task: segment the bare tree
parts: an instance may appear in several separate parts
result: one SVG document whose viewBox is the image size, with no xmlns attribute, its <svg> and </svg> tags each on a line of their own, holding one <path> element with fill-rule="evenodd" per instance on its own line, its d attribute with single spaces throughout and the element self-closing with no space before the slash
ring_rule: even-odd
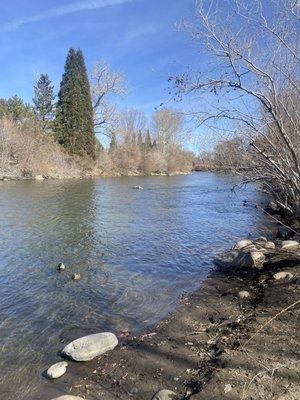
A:
<svg viewBox="0 0 300 400">
<path fill-rule="evenodd" d="M 226 120 L 229 124 L 225 126 L 235 133 L 242 132 L 254 154 L 251 158 L 251 171 L 247 174 L 246 179 L 261 182 L 263 186 L 283 208 L 292 213 L 300 213 L 300 114 L 299 101 L 300 97 L 299 70 L 299 28 L 300 0 L 250 0 L 246 2 L 241 0 L 215 1 L 198 0 L 196 4 L 196 23 L 187 25 L 194 39 L 205 51 L 208 59 L 214 63 L 211 67 L 207 66 L 201 71 L 187 72 L 169 79 L 175 86 L 176 96 L 189 95 L 197 95 L 198 103 L 204 108 L 212 99 L 212 104 L 202 112 L 194 112 L 199 123 L 220 128 L 220 120 Z M 201 104 L 201 94 L 206 96 Z"/>
<path fill-rule="evenodd" d="M 181 142 L 181 138 L 180 136 L 183 132 L 184 119 L 182 114 L 172 110 L 164 108 L 154 112 L 152 118 L 152 126 L 154 137 L 156 141 L 158 148 L 164 153 L 169 152 L 174 146 L 178 146 Z"/>
<path fill-rule="evenodd" d="M 117 130 L 121 140 L 126 143 L 132 143 L 136 144 L 137 142 L 139 133 L 145 131 L 147 126 L 147 119 L 145 115 L 142 111 L 132 108 L 127 109 L 123 110 L 119 113 L 118 120 L 118 126 Z"/>
<path fill-rule="evenodd" d="M 119 72 L 113 71 L 109 65 L 101 61 L 95 63 L 90 77 L 92 97 L 94 113 L 94 125 L 96 131 L 110 138 L 118 121 L 118 111 L 114 101 L 116 97 L 125 95 L 127 91 L 124 75 Z"/>
</svg>

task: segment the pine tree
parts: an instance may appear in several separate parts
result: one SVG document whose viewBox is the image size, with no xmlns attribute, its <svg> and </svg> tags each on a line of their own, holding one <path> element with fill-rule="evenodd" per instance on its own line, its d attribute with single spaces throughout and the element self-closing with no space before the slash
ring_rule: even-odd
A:
<svg viewBox="0 0 300 400">
<path fill-rule="evenodd" d="M 148 129 L 147 132 L 145 140 L 145 148 L 147 151 L 151 149 L 152 147 L 152 145 L 150 133 Z"/>
<path fill-rule="evenodd" d="M 46 127 L 48 122 L 53 118 L 54 106 L 53 102 L 55 98 L 52 85 L 48 75 L 46 74 L 41 74 L 39 78 L 34 87 L 34 96 L 33 100 L 34 106 L 34 110 L 36 117 L 44 123 L 44 127 Z"/>
<path fill-rule="evenodd" d="M 65 70 L 62 79 L 58 96 L 57 111 L 56 115 L 55 128 L 57 139 L 62 145 L 66 147 L 69 152 L 82 156 L 87 155 L 95 159 L 95 137 L 93 121 L 93 110 L 89 83 L 83 55 L 81 50 L 75 50 L 71 48 L 68 53 L 65 65 Z"/>
</svg>

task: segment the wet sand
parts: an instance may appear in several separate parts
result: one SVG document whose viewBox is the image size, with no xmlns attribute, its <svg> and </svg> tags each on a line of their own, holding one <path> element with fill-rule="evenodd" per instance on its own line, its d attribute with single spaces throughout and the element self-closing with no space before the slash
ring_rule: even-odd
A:
<svg viewBox="0 0 300 400">
<path fill-rule="evenodd" d="M 140 337 L 131 336 L 129 332 L 124 332 L 119 345 L 114 351 L 91 362 L 80 364 L 71 363 L 67 374 L 61 380 L 46 383 L 43 395 L 33 400 L 50 399 L 61 394 L 74 394 L 90 400 L 103 399 L 151 399 L 154 394 L 161 389 L 174 390 L 180 399 L 265 399 L 296 400 L 300 391 L 299 340 L 300 291 L 298 278 L 300 263 L 299 259 L 287 261 L 277 257 L 262 270 L 215 269 L 194 294 L 181 298 L 181 303 L 177 310 Z M 290 281 L 275 281 L 272 277 L 273 273 L 281 270 L 293 272 L 295 278 Z M 237 293 L 242 290 L 251 292 L 251 299 L 241 301 Z M 281 311 L 295 303 L 297 303 L 286 311 Z"/>
</svg>

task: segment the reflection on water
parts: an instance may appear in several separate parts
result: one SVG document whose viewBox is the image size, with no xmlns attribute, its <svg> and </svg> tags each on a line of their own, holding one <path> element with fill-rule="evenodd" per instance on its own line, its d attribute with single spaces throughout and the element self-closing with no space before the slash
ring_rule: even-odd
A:
<svg viewBox="0 0 300 400">
<path fill-rule="evenodd" d="M 43 384 L 42 370 L 58 360 L 57 353 L 62 347 L 62 340 L 71 340 L 83 334 L 107 330 L 118 332 L 127 329 L 136 331 L 145 329 L 172 310 L 176 306 L 179 294 L 195 289 L 211 267 L 213 255 L 223 249 L 240 237 L 262 233 L 265 222 L 264 217 L 242 204 L 243 198 L 259 197 L 250 187 L 237 194 L 230 192 L 233 182 L 232 178 L 207 173 L 190 176 L 30 182 L 2 182 L 0 188 L 0 394 L 8 400 L 34 399 L 35 388 Z M 66 265 L 66 272 L 58 273 L 55 268 L 60 261 Z M 81 281 L 73 282 L 69 277 L 75 272 L 81 272 Z M 131 190 L 133 185 L 141 185 L 145 190 Z"/>
</svg>

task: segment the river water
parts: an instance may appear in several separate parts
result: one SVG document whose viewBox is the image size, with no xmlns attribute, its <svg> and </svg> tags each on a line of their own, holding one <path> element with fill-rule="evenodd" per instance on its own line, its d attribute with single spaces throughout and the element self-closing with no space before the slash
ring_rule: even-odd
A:
<svg viewBox="0 0 300 400">
<path fill-rule="evenodd" d="M 86 334 L 109 330 L 118 334 L 124 330 L 143 331 L 162 318 L 177 305 L 179 296 L 196 288 L 212 267 L 212 257 L 239 238 L 265 233 L 266 218 L 253 208 L 243 206 L 243 199 L 260 201 L 260 194 L 249 186 L 235 193 L 230 190 L 236 181 L 231 177 L 207 173 L 196 173 L 188 176 L 136 178 L 120 178 L 85 180 L 2 182 L 0 188 L 0 398 L 8 400 L 35 400 L 35 393 L 46 383 L 42 373 L 52 363 L 60 361 L 58 354 L 65 342 Z M 66 265 L 66 270 L 60 274 L 55 267 L 60 261 Z M 70 277 L 75 272 L 81 273 L 81 280 L 75 282 Z M 141 185 L 145 190 L 132 190 L 133 185 Z"/>
</svg>

